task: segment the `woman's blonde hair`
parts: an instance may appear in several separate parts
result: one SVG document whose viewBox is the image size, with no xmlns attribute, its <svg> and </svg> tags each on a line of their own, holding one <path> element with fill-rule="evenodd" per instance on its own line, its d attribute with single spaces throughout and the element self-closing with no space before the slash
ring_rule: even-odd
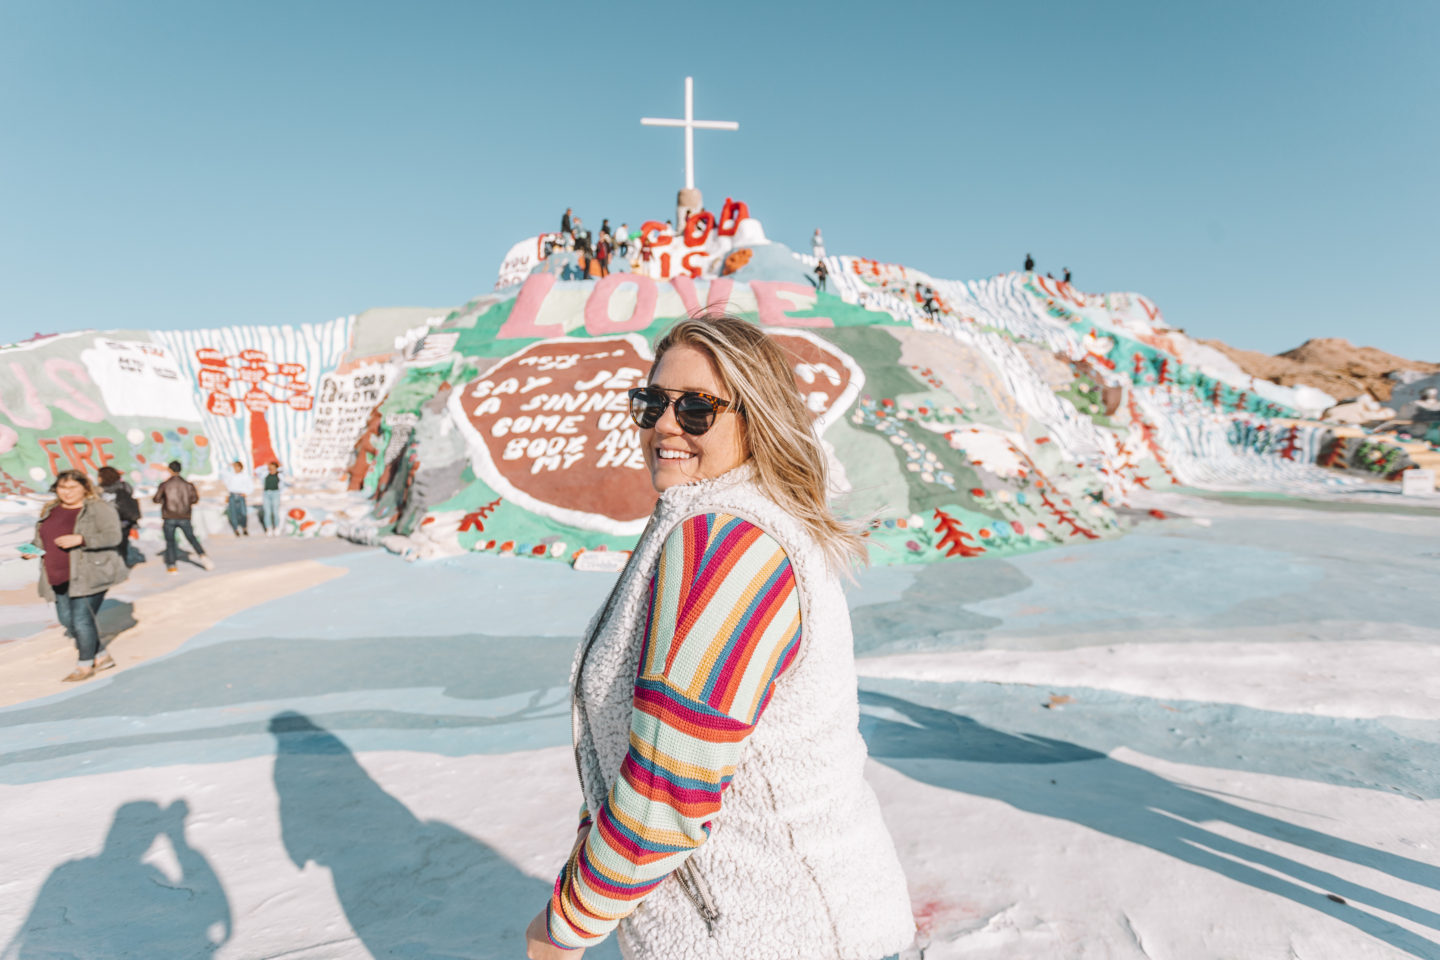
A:
<svg viewBox="0 0 1440 960">
<path fill-rule="evenodd" d="M 700 350 L 712 360 L 730 400 L 737 403 L 758 487 L 770 499 L 795 518 L 810 532 L 832 565 L 839 570 L 868 559 L 863 527 L 835 516 L 829 505 L 829 472 L 826 454 L 795 384 L 791 362 L 780 345 L 751 322 L 730 315 L 705 313 L 677 323 L 655 344 L 655 365 L 669 349 L 684 345 Z"/>
</svg>

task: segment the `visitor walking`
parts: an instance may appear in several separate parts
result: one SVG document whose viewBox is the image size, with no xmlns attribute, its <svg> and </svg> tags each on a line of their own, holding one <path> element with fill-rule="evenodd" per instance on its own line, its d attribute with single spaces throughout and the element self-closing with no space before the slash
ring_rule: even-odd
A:
<svg viewBox="0 0 1440 960">
<path fill-rule="evenodd" d="M 826 253 L 821 229 L 817 226 L 812 237 L 812 255 L 819 259 L 824 259 Z"/>
<path fill-rule="evenodd" d="M 817 292 L 821 292 L 826 290 L 826 283 L 828 276 L 828 269 L 823 258 L 817 262 L 814 272 L 816 276 L 816 282 Z"/>
<path fill-rule="evenodd" d="M 227 519 L 235 536 L 248 536 L 248 506 L 247 499 L 254 487 L 254 480 L 246 470 L 242 461 L 237 460 L 233 462 L 231 471 L 222 477 L 228 494 L 227 501 Z"/>
<path fill-rule="evenodd" d="M 141 509 L 133 493 L 133 489 L 129 483 L 123 479 L 119 471 L 112 467 L 107 466 L 100 468 L 97 474 L 103 499 L 116 509 L 121 525 L 121 541 L 117 546 L 116 550 L 128 568 L 129 564 L 129 546 L 132 535 L 141 517 Z"/>
<path fill-rule="evenodd" d="M 120 515 L 82 470 L 60 471 L 52 488 L 55 497 L 42 507 L 32 544 L 39 552 L 27 554 L 42 559 L 38 585 L 40 598 L 55 603 L 57 619 L 77 647 L 78 664 L 63 680 L 67 682 L 79 682 L 115 665 L 110 655 L 103 651 L 96 617 L 108 589 L 128 578 L 128 569 L 115 550 L 121 539 Z"/>
<path fill-rule="evenodd" d="M 709 314 L 677 323 L 657 344 L 647 386 L 630 389 L 630 411 L 659 500 L 625 570 L 578 648 L 571 695 L 576 765 L 584 800 L 578 837 L 547 904 L 527 928 L 528 957 L 539 960 L 571 957 L 617 930 L 627 960 L 671 960 L 678 957 L 837 957 L 876 960 L 907 948 L 916 933 L 905 878 L 873 792 L 863 778 L 867 747 L 860 735 L 852 631 L 841 579 L 866 554 L 862 528 L 834 516 L 827 503 L 827 459 L 782 348 L 749 321 Z"/>
<path fill-rule="evenodd" d="M 627 223 L 622 223 L 615 233 L 615 241 L 617 250 L 622 257 L 628 258 L 629 250 L 629 242 L 630 236 Z"/>
<path fill-rule="evenodd" d="M 281 485 L 280 466 L 276 461 L 270 461 L 267 474 L 263 479 L 263 485 L 261 518 L 262 526 L 270 537 L 280 536 Z"/>
<path fill-rule="evenodd" d="M 196 554 L 196 562 L 206 570 L 211 570 L 214 566 L 196 537 L 192 524 L 192 508 L 199 500 L 199 495 L 194 485 L 180 476 L 182 465 L 179 461 L 171 461 L 168 465 L 171 476 L 160 484 L 152 501 L 161 505 L 162 513 L 165 563 L 167 572 L 173 574 L 177 572 L 177 532 L 183 533 Z"/>
<path fill-rule="evenodd" d="M 1035 266 L 1035 262 L 1032 256 L 1027 252 L 1024 264 L 1024 271 L 1028 273 L 1033 271 Z"/>
</svg>

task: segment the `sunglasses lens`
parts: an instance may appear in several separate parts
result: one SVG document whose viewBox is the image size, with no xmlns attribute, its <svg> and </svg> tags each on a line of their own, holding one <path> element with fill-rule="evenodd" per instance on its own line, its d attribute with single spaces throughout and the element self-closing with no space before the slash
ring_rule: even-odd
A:
<svg viewBox="0 0 1440 960">
<path fill-rule="evenodd" d="M 653 393 L 643 388 L 635 388 L 630 391 L 630 415 L 635 424 L 643 429 L 648 429 L 653 427 L 663 413 L 668 399 L 663 394 Z"/>
<path fill-rule="evenodd" d="M 706 432 L 713 424 L 717 410 L 712 402 L 699 396 L 685 395 L 675 402 L 676 421 L 687 434 L 700 435 Z"/>
</svg>

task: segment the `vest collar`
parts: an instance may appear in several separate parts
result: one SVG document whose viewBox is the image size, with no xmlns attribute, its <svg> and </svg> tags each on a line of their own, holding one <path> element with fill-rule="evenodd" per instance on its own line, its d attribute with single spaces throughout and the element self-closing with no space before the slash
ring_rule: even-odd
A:
<svg viewBox="0 0 1440 960">
<path fill-rule="evenodd" d="M 747 461 L 717 477 L 672 487 L 663 492 L 660 496 L 659 503 L 662 508 L 670 508 L 687 505 L 722 492 L 753 482 L 755 473 L 752 460 Z"/>
</svg>

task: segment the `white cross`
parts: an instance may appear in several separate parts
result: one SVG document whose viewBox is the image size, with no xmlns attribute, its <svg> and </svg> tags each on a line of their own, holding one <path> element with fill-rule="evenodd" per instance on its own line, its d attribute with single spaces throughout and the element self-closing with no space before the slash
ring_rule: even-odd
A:
<svg viewBox="0 0 1440 960">
<path fill-rule="evenodd" d="M 739 130 L 738 122 L 716 121 L 698 121 L 693 119 L 693 78 L 686 76 L 685 81 L 685 119 L 671 119 L 641 118 L 642 125 L 685 127 L 686 185 L 687 189 L 694 189 L 694 160 L 693 133 L 695 129 Z"/>
</svg>

